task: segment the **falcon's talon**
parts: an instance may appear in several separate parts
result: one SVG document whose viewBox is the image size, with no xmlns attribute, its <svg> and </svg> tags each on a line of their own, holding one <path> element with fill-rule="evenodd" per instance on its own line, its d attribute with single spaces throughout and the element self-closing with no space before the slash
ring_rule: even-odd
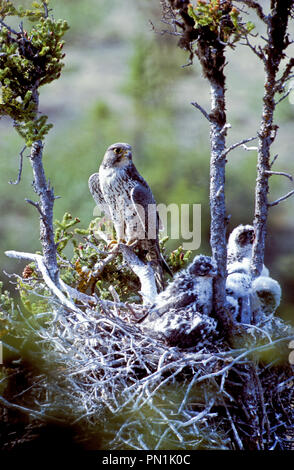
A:
<svg viewBox="0 0 294 470">
<path fill-rule="evenodd" d="M 138 244 L 139 240 L 129 240 L 126 244 L 126 246 L 131 247 L 136 246 Z"/>
<path fill-rule="evenodd" d="M 107 245 L 108 250 L 112 245 L 117 245 L 118 243 L 118 241 L 116 240 L 111 240 Z"/>
<path fill-rule="evenodd" d="M 114 240 L 112 240 L 108 243 L 107 248 L 108 250 L 113 251 L 113 249 L 119 248 L 118 247 L 118 241 Z"/>
<path fill-rule="evenodd" d="M 119 239 L 121 240 L 111 240 L 107 246 L 109 250 L 110 249 L 112 250 L 114 249 L 118 249 L 120 244 L 126 244 L 125 240 L 123 239 Z"/>
</svg>

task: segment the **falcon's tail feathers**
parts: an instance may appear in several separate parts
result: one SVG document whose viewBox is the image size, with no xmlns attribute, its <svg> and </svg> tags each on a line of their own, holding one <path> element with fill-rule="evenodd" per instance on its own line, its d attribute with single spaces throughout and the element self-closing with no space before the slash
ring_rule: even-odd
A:
<svg viewBox="0 0 294 470">
<path fill-rule="evenodd" d="M 153 260 L 149 262 L 154 272 L 154 275 L 157 288 L 158 292 L 159 292 L 163 291 L 165 287 L 163 271 L 162 267 L 160 262 Z"/>
<path fill-rule="evenodd" d="M 165 287 L 164 275 L 164 271 L 165 271 L 172 277 L 173 275 L 168 265 L 164 259 L 162 255 L 160 255 L 160 258 L 156 260 L 150 260 L 150 263 L 153 270 L 154 271 L 155 281 L 159 292 L 163 291 Z"/>
<path fill-rule="evenodd" d="M 172 278 L 173 276 L 173 274 L 171 270 L 163 256 L 161 254 L 161 266 L 165 272 L 166 271 Z"/>
<path fill-rule="evenodd" d="M 148 240 L 148 238 L 145 242 L 144 248 L 146 251 L 145 259 L 149 262 L 154 272 L 157 288 L 159 292 L 164 290 L 165 286 L 164 277 L 164 271 L 166 271 L 170 276 L 174 276 L 173 275 L 168 265 L 160 251 L 160 248 L 158 240 Z"/>
</svg>

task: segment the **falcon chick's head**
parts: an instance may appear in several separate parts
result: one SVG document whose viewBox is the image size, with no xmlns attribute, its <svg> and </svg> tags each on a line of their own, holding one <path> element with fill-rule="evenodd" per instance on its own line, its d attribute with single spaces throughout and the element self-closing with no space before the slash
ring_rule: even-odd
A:
<svg viewBox="0 0 294 470">
<path fill-rule="evenodd" d="M 229 237 L 228 242 L 228 262 L 229 264 L 236 261 L 240 261 L 246 258 L 251 258 L 252 254 L 252 248 L 255 237 L 254 227 L 250 225 L 239 225 L 232 231 Z"/>
<path fill-rule="evenodd" d="M 243 249 L 247 247 L 252 247 L 254 241 L 255 235 L 255 234 L 253 226 L 249 225 L 239 225 L 234 229 L 230 235 L 229 240 L 229 245 L 232 243 L 236 243 L 237 246 L 241 249 Z"/>
<path fill-rule="evenodd" d="M 116 169 L 120 168 L 124 168 L 128 166 L 132 163 L 132 149 L 130 145 L 126 143 L 113 143 L 107 150 L 105 154 L 101 165 L 105 168 L 112 168 Z"/>
<path fill-rule="evenodd" d="M 211 277 L 215 277 L 217 274 L 217 267 L 215 262 L 211 257 L 203 255 L 197 255 L 194 259 L 190 266 L 188 267 L 188 271 L 190 275 L 194 276 Z"/>
</svg>

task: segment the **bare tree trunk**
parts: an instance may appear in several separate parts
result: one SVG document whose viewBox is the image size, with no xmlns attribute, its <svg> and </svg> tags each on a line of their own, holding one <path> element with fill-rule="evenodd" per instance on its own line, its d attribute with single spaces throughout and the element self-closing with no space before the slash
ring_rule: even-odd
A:
<svg viewBox="0 0 294 470">
<path fill-rule="evenodd" d="M 222 329 L 227 333 L 231 326 L 231 321 L 225 310 L 226 300 L 226 293 L 225 289 L 227 272 L 226 271 L 227 258 L 226 227 L 227 223 L 225 197 L 225 177 L 226 155 L 225 151 L 226 133 L 225 92 L 225 77 L 224 72 L 225 62 L 224 45 L 214 38 L 211 43 L 207 39 L 205 34 L 203 38 L 199 38 L 196 52 L 202 67 L 203 73 L 210 83 L 211 97 L 211 110 L 210 114 L 206 116 L 210 123 L 210 141 L 211 147 L 210 170 L 210 211 L 211 215 L 210 240 L 213 258 L 217 261 L 218 274 L 214 281 L 214 311 Z"/>
<path fill-rule="evenodd" d="M 43 251 L 44 261 L 46 267 L 48 271 L 49 276 L 56 286 L 59 286 L 59 270 L 57 262 L 57 247 L 54 240 L 53 217 L 53 208 L 55 199 L 53 187 L 50 187 L 50 180 L 47 181 L 43 164 L 43 144 L 41 140 L 37 140 L 31 145 L 30 160 L 34 177 L 33 186 L 34 190 L 39 197 L 39 202 L 34 202 L 27 199 L 26 201 L 35 207 L 38 211 L 40 215 L 40 239 Z M 39 107 L 39 93 L 38 89 L 39 85 L 39 81 L 37 81 L 32 88 L 32 94 L 35 107 L 35 116 L 38 117 Z"/>
<path fill-rule="evenodd" d="M 53 220 L 53 207 L 55 198 L 53 189 L 46 180 L 42 159 L 43 155 L 43 146 L 41 141 L 37 141 L 32 144 L 30 157 L 34 178 L 33 186 L 40 199 L 40 203 L 32 203 L 32 201 L 28 201 L 36 207 L 40 214 L 40 240 L 42 245 L 45 264 L 50 277 L 55 284 L 59 286 L 59 272 L 56 255 L 57 249 L 54 239 Z"/>
<path fill-rule="evenodd" d="M 291 7 L 293 6 L 293 0 L 271 0 L 271 13 L 264 19 L 267 24 L 268 37 L 264 51 L 257 54 L 263 59 L 265 71 L 265 83 L 263 101 L 263 110 L 259 135 L 258 159 L 255 198 L 255 212 L 254 216 L 255 238 L 253 246 L 252 267 L 251 265 L 252 272 L 255 277 L 260 275 L 264 262 L 264 258 L 266 234 L 266 228 L 269 204 L 268 202 L 269 182 L 271 164 L 270 161 L 270 148 L 275 138 L 275 134 L 277 129 L 273 122 L 274 111 L 276 106 L 275 99 L 275 95 L 277 91 L 281 91 L 278 85 L 277 75 L 281 61 L 285 57 L 284 50 L 289 44 L 287 33 L 288 21 Z M 280 83 L 280 87 L 284 84 Z"/>
<path fill-rule="evenodd" d="M 216 261 L 218 269 L 218 275 L 214 281 L 214 308 L 219 319 L 223 324 L 223 326 L 226 330 L 226 324 L 227 318 L 224 309 L 226 298 L 225 294 L 226 276 L 227 253 L 226 240 L 226 216 L 225 193 L 225 173 L 226 157 L 224 156 L 225 146 L 225 132 L 224 132 L 226 120 L 225 113 L 225 93 L 224 78 L 220 84 L 211 79 L 210 81 L 211 87 L 211 112 L 210 116 L 211 126 L 210 131 L 211 149 L 210 172 L 210 199 L 211 225 L 210 240 L 213 257 Z"/>
</svg>

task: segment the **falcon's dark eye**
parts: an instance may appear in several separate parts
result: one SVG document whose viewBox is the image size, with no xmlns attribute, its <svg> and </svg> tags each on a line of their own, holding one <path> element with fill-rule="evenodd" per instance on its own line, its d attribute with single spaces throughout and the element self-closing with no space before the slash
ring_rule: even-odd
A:
<svg viewBox="0 0 294 470">
<path fill-rule="evenodd" d="M 113 148 L 115 149 L 113 150 L 116 155 L 119 155 L 121 153 L 122 149 L 119 147 L 115 147 L 117 148 Z"/>
</svg>

